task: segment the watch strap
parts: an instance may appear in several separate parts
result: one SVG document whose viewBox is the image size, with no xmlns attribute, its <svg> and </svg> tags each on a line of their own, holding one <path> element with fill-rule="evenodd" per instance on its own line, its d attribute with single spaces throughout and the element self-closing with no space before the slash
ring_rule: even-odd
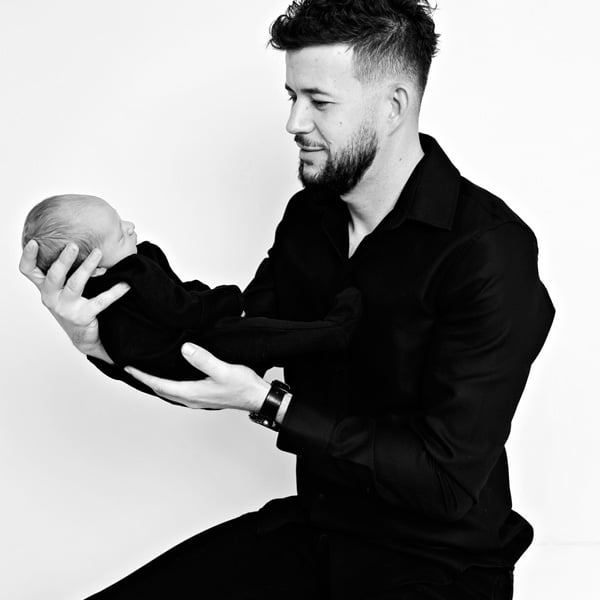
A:
<svg viewBox="0 0 600 600">
<path fill-rule="evenodd" d="M 262 425 L 268 428 L 278 431 L 280 426 L 276 421 L 276 417 L 285 395 L 290 392 L 290 387 L 286 384 L 278 380 L 273 380 L 269 391 L 259 411 L 250 413 L 249 418 L 254 422 Z"/>
</svg>

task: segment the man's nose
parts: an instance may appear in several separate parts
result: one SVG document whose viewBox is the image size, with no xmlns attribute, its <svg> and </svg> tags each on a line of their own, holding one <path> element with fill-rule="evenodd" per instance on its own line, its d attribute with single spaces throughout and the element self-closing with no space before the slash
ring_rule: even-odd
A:
<svg viewBox="0 0 600 600">
<path fill-rule="evenodd" d="M 124 221 L 125 232 L 126 231 L 130 236 L 135 230 L 135 224 L 132 222 L 128 221 Z"/>
<path fill-rule="evenodd" d="M 308 108 L 306 104 L 297 100 L 292 105 L 286 127 L 287 132 L 293 135 L 310 133 L 314 127 Z"/>
</svg>

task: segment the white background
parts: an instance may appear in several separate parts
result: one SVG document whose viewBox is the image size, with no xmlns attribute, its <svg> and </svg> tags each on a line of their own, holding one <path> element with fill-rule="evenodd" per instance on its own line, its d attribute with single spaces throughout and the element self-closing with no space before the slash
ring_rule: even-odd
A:
<svg viewBox="0 0 600 600">
<path fill-rule="evenodd" d="M 151 0 L 0 0 L 0 135 L 1 267 L 0 536 L 0 598 L 11 599 L 75 600 L 100 589 L 181 540 L 213 524 L 260 506 L 269 498 L 293 493 L 293 457 L 275 450 L 273 433 L 250 424 L 243 414 L 194 412 L 163 404 L 100 376 L 72 347 L 40 303 L 36 289 L 17 272 L 22 222 L 29 208 L 45 196 L 69 192 L 97 194 L 111 202 L 125 218 L 135 221 L 140 236 L 160 243 L 182 277 L 245 286 L 266 251 L 287 199 L 296 189 L 296 148 L 284 130 L 287 111 L 282 54 L 265 48 L 268 24 L 287 6 L 286 0 L 212 2 Z M 441 0 L 436 19 L 442 38 L 423 109 L 421 130 L 434 135 L 465 176 L 503 197 L 536 231 L 540 247 L 540 271 L 558 310 L 552 333 L 533 371 L 515 420 L 509 450 L 515 508 L 535 524 L 536 541 L 517 567 L 515 599 L 598 598 L 593 582 L 600 555 L 598 463 L 598 382 L 599 348 L 598 257 L 598 59 L 595 38 L 600 11 L 592 0 L 569 4 L 559 0 Z"/>
</svg>

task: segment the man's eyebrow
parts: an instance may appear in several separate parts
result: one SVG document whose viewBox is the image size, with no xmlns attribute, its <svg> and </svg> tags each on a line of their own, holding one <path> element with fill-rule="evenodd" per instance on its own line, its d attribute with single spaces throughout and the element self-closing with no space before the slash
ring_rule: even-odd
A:
<svg viewBox="0 0 600 600">
<path fill-rule="evenodd" d="M 332 95 L 327 92 L 321 89 L 316 87 L 311 87 L 313 88 L 302 88 L 300 91 L 307 94 L 311 94 L 316 95 L 316 94 L 327 95 Z M 288 84 L 285 84 L 285 88 L 289 93 L 294 94 L 297 92 L 291 88 Z"/>
</svg>

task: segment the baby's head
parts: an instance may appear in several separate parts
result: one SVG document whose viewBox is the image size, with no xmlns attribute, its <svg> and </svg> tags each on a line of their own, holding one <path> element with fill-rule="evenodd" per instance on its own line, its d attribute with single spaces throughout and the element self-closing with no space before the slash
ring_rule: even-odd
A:
<svg viewBox="0 0 600 600">
<path fill-rule="evenodd" d="M 102 271 L 112 266 L 127 256 L 137 253 L 137 237 L 133 223 L 121 220 L 117 212 L 106 202 L 99 197 L 75 194 L 68 194 L 50 197 L 36 205 L 29 213 L 25 222 L 22 238 L 23 247 L 32 239 L 37 242 L 39 247 L 37 261 L 38 267 L 45 273 L 68 243 L 72 242 L 78 245 L 79 254 L 70 272 L 78 267 L 94 248 L 99 248 L 102 252 L 102 258 L 99 266 Z"/>
</svg>

